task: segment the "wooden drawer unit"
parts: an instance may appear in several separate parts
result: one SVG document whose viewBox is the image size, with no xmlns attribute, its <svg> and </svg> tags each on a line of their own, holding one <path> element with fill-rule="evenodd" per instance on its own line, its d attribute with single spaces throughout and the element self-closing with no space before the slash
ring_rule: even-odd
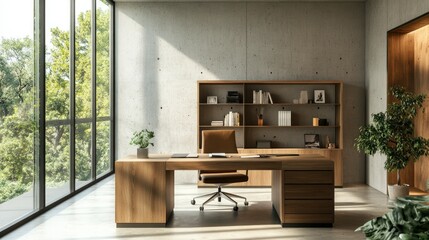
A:
<svg viewBox="0 0 429 240">
<path fill-rule="evenodd" d="M 284 220 L 282 226 L 331 226 L 334 221 L 334 215 L 332 214 L 285 214 L 284 216 Z"/>
<path fill-rule="evenodd" d="M 332 207 L 334 206 L 334 202 L 331 198 L 330 200 L 285 200 L 284 203 L 284 213 L 287 214 L 316 214 L 314 213 L 321 214 L 331 214 L 332 212 Z"/>
<path fill-rule="evenodd" d="M 282 226 L 332 226 L 334 219 L 334 175 L 333 166 L 329 171 L 329 167 L 322 170 L 319 166 L 315 166 L 313 171 L 311 168 L 303 169 L 299 167 L 295 170 L 291 170 L 289 167 L 281 173 L 283 173 L 281 177 L 282 181 L 282 201 L 283 199 L 282 214 L 283 217 L 282 222 Z"/>
<path fill-rule="evenodd" d="M 334 188 L 330 187 L 333 185 L 315 185 L 317 184 L 306 185 L 300 184 L 302 185 L 295 185 L 285 184 L 284 191 L 284 199 L 333 199 L 334 193 Z"/>
<path fill-rule="evenodd" d="M 284 182 L 286 184 L 333 184 L 334 177 L 333 176 L 333 171 L 285 171 L 285 175 Z"/>
</svg>

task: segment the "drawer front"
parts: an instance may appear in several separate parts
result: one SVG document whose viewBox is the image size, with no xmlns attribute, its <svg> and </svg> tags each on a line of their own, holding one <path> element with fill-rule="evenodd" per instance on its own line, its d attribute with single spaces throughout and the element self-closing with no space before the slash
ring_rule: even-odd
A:
<svg viewBox="0 0 429 240">
<path fill-rule="evenodd" d="M 284 183 L 287 184 L 333 184 L 334 182 L 334 175 L 333 171 L 285 171 L 284 176 Z"/>
<path fill-rule="evenodd" d="M 285 184 L 284 187 L 284 199 L 289 199 L 293 200 L 294 199 L 298 200 L 305 199 L 334 199 L 334 186 L 332 185 L 289 185 Z"/>
<path fill-rule="evenodd" d="M 300 223 L 307 224 L 329 224 L 334 222 L 334 215 L 332 214 L 284 214 L 284 219 L 283 223 L 300 224 Z"/>
<path fill-rule="evenodd" d="M 334 201 L 332 200 L 285 200 L 284 203 L 284 213 L 287 214 L 333 214 L 334 212 Z"/>
</svg>

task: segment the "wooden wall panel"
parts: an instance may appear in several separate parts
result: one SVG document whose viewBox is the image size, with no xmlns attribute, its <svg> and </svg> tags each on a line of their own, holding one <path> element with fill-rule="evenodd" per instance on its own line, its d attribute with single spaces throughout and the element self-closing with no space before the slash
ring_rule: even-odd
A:
<svg viewBox="0 0 429 240">
<path fill-rule="evenodd" d="M 429 93 L 429 13 L 395 29 L 388 33 L 388 87 L 395 85 L 401 85 L 416 93 Z M 407 183 L 423 191 L 427 191 L 429 178 L 429 157 L 422 157 L 417 162 L 409 164 L 402 174 L 403 183 Z M 424 102 L 425 113 L 418 113 L 415 123 L 415 134 L 428 138 L 429 136 L 429 99 Z M 396 172 L 388 174 L 388 184 L 395 183 L 396 177 Z M 393 100 L 389 97 L 388 104 Z"/>
<path fill-rule="evenodd" d="M 387 60 L 388 68 L 388 105 L 392 102 L 393 98 L 390 94 L 391 87 L 398 85 L 402 86 L 409 90 L 414 90 L 414 35 L 411 33 L 406 34 L 395 32 L 390 32 L 388 35 L 388 62 Z M 401 177 L 402 183 L 407 183 L 414 187 L 414 165 L 411 161 L 406 168 L 401 171 Z M 388 173 L 387 182 L 389 184 L 396 184 L 396 171 Z"/>
<path fill-rule="evenodd" d="M 415 42 L 415 61 L 414 68 L 415 76 L 414 83 L 415 87 L 414 91 L 417 93 L 421 93 L 426 94 L 429 99 L 429 32 L 429 25 L 414 32 Z M 421 157 L 414 165 L 415 178 L 414 181 L 414 186 L 419 189 L 424 191 L 428 190 L 427 182 L 429 179 L 429 157 Z M 423 105 L 425 112 L 419 112 L 415 122 L 415 134 L 429 139 L 429 101 L 427 98 Z"/>
</svg>

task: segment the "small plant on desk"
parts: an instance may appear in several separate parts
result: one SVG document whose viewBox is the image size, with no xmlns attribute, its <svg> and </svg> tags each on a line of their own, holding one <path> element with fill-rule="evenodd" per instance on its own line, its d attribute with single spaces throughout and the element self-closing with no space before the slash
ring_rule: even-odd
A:
<svg viewBox="0 0 429 240">
<path fill-rule="evenodd" d="M 137 149 L 137 158 L 148 158 L 148 146 L 150 145 L 154 146 L 154 144 L 150 142 L 151 139 L 155 137 L 154 132 L 146 129 L 144 129 L 139 132 L 134 132 L 130 142 L 131 145 L 136 145 L 140 148 Z"/>
</svg>

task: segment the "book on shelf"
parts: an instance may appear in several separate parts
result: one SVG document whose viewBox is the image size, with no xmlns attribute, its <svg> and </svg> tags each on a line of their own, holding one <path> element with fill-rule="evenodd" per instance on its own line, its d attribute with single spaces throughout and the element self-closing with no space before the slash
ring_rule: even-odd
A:
<svg viewBox="0 0 429 240">
<path fill-rule="evenodd" d="M 273 102 L 270 92 L 268 92 L 269 103 L 272 104 L 273 104 Z"/>
<path fill-rule="evenodd" d="M 278 126 L 291 126 L 291 111 L 279 111 L 278 114 Z"/>
<path fill-rule="evenodd" d="M 227 96 L 226 102 L 229 103 L 239 103 L 240 101 L 240 95 L 238 91 L 228 91 Z"/>
<path fill-rule="evenodd" d="M 211 121 L 211 126 L 224 126 L 224 121 Z"/>
<path fill-rule="evenodd" d="M 224 126 L 240 126 L 240 114 L 238 112 L 234 112 L 230 111 L 229 113 L 225 115 L 224 120 Z"/>
<path fill-rule="evenodd" d="M 262 90 L 253 90 L 253 99 L 252 103 L 255 104 L 273 104 L 273 101 L 270 92 L 266 92 Z"/>
</svg>

